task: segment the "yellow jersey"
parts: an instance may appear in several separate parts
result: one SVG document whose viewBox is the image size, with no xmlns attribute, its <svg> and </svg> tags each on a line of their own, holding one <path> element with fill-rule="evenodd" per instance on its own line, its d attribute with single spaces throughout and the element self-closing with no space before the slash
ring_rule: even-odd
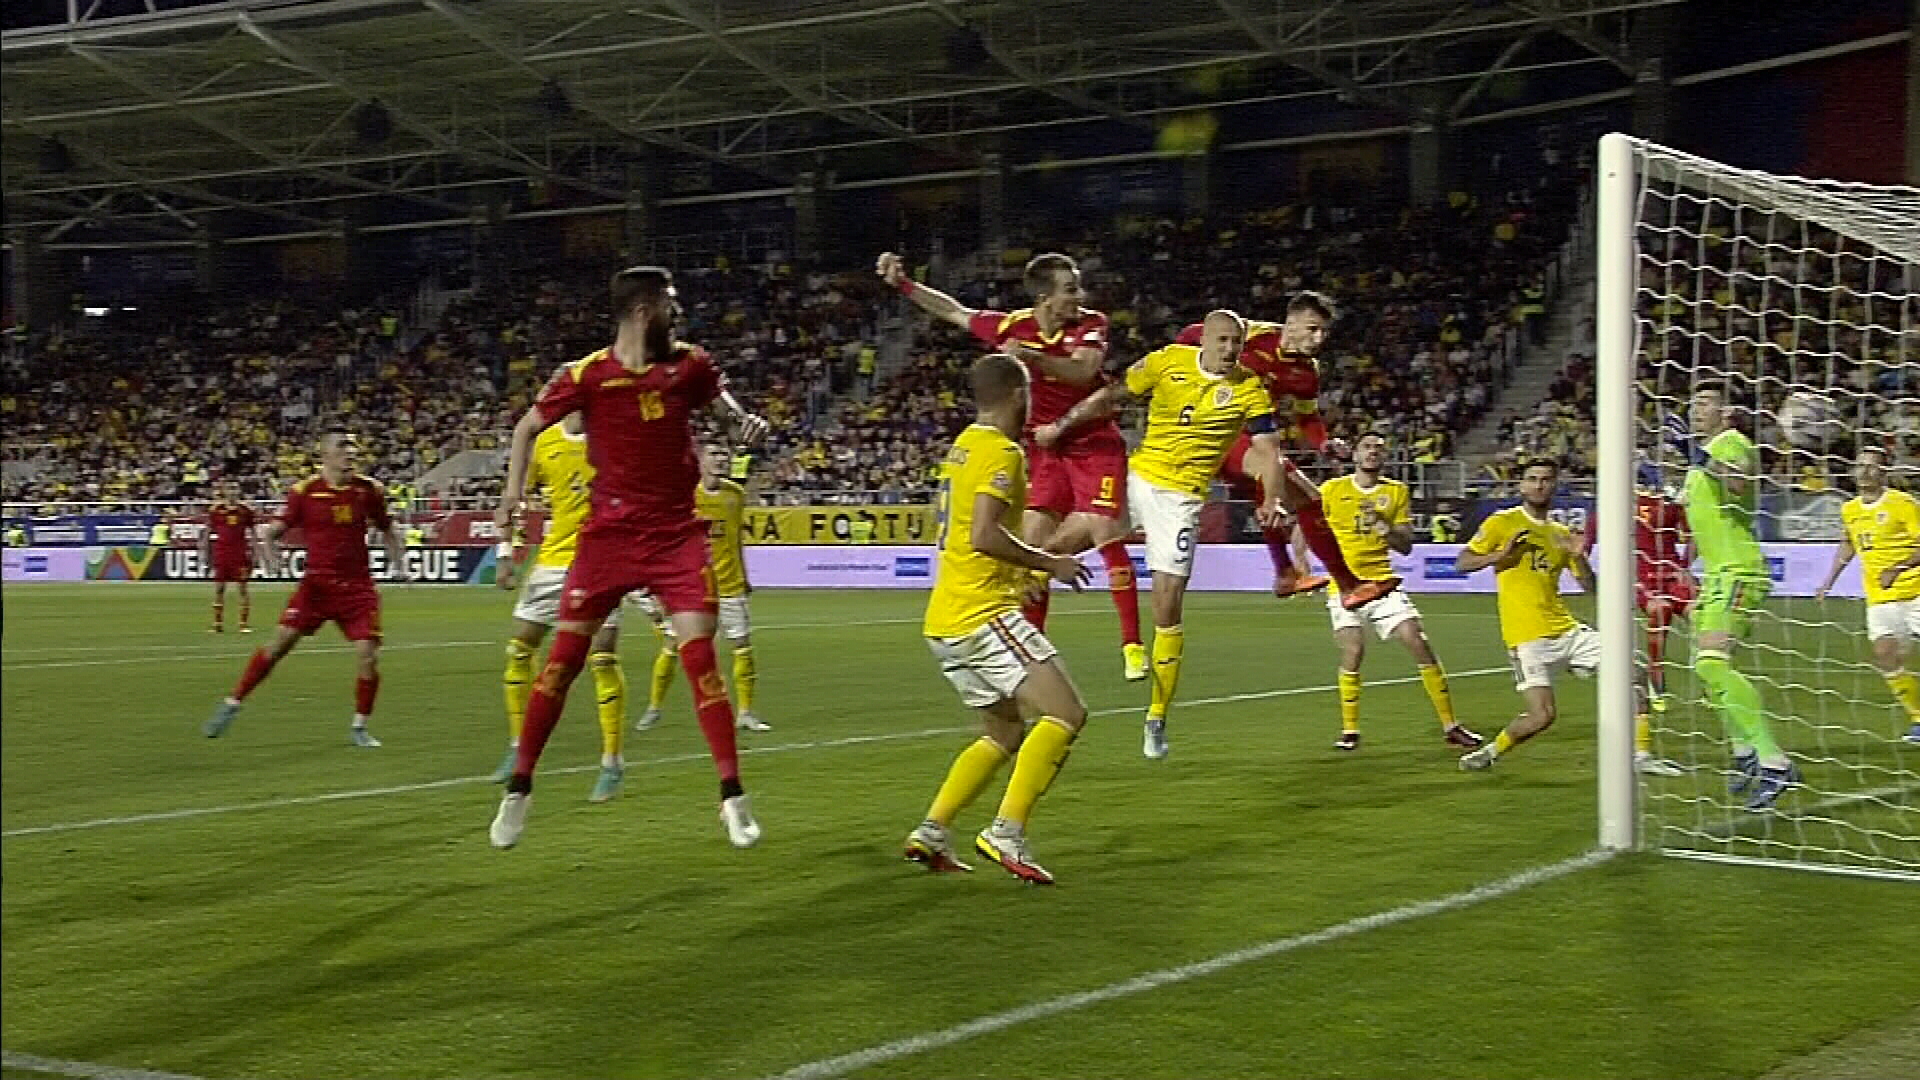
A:
<svg viewBox="0 0 1920 1080">
<path fill-rule="evenodd" d="M 589 514 L 591 482 L 595 471 L 588 462 L 585 436 L 568 435 L 560 424 L 554 424 L 540 433 L 533 447 L 528 478 L 528 488 L 539 492 L 549 508 L 549 517 L 536 560 L 538 566 L 569 567 L 574 558 L 580 531 Z"/>
<path fill-rule="evenodd" d="M 1562 545 L 1574 535 L 1567 527 L 1556 522 L 1533 519 L 1523 506 L 1514 506 L 1487 517 L 1466 547 L 1477 554 L 1488 555 L 1503 550 L 1512 537 L 1523 534 L 1531 546 L 1515 567 L 1497 572 L 1497 603 L 1503 637 L 1507 647 L 1514 648 L 1532 641 L 1565 635 L 1579 626 L 1559 594 L 1560 574 L 1571 565 L 1572 558 Z"/>
<path fill-rule="evenodd" d="M 938 563 L 933 588 L 923 622 L 923 635 L 950 639 L 970 634 L 995 616 L 1019 609 L 1022 595 L 1033 575 L 1026 569 L 976 551 L 972 544 L 973 512 L 977 495 L 987 494 L 1007 505 L 1002 521 L 1018 522 L 1024 512 L 1027 494 L 1026 458 L 1019 444 L 994 427 L 975 422 L 956 438 L 943 464 L 937 505 L 938 525 L 937 537 Z"/>
<path fill-rule="evenodd" d="M 1920 568 L 1911 569 L 1898 576 L 1892 589 L 1881 588 L 1879 581 L 1883 571 L 1910 558 L 1920 544 L 1920 501 L 1903 491 L 1888 488 L 1871 504 L 1856 496 L 1842 506 L 1841 517 L 1847 538 L 1862 560 L 1866 600 L 1871 604 L 1920 599 Z"/>
<path fill-rule="evenodd" d="M 727 598 L 745 596 L 749 590 L 743 554 L 745 491 L 743 485 L 722 478 L 712 492 L 703 484 L 695 488 L 695 508 L 697 516 L 708 523 L 710 563 L 718 596 Z"/>
<path fill-rule="evenodd" d="M 1126 387 L 1135 395 L 1151 397 L 1145 438 L 1129 459 L 1129 469 L 1163 489 L 1204 497 L 1236 437 L 1250 424 L 1267 431 L 1274 430 L 1273 402 L 1261 378 L 1237 364 L 1224 375 L 1212 375 L 1199 366 L 1199 347 L 1172 344 L 1140 359 L 1126 373 Z"/>
<path fill-rule="evenodd" d="M 1409 488 L 1405 483 L 1383 478 L 1370 488 L 1362 489 L 1352 474 L 1338 477 L 1321 486 L 1324 513 L 1335 534 L 1346 561 L 1357 577 L 1371 581 L 1392 576 L 1391 553 L 1386 537 L 1375 530 L 1382 524 L 1390 527 L 1411 525 Z"/>
</svg>

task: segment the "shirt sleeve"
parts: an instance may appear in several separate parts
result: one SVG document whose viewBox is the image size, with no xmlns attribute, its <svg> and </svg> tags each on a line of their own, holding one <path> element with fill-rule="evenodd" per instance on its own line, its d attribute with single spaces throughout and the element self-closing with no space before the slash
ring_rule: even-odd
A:
<svg viewBox="0 0 1920 1080">
<path fill-rule="evenodd" d="M 289 529 L 299 525 L 304 507 L 305 498 L 302 486 L 297 486 L 289 491 L 285 505 L 279 517 L 279 522 Z"/>
<path fill-rule="evenodd" d="M 375 528 L 385 531 L 393 527 L 393 521 L 390 513 L 385 490 L 382 486 L 369 480 L 365 486 L 365 496 L 371 503 L 368 509 L 368 519 Z"/>
<path fill-rule="evenodd" d="M 569 365 L 556 372 L 543 389 L 535 403 L 543 422 L 550 425 L 559 421 L 567 415 L 580 409 L 585 401 L 584 389 L 576 376 L 573 365 Z"/>
<path fill-rule="evenodd" d="M 969 330 L 974 337 L 990 348 L 998 348 L 1001 343 L 1001 330 L 1008 316 L 1004 312 L 989 310 L 978 310 L 969 317 Z"/>
<path fill-rule="evenodd" d="M 1110 340 L 1109 324 L 1107 318 L 1103 313 L 1089 318 L 1078 336 L 1078 348 L 1093 348 L 1099 351 L 1104 362 L 1108 351 Z"/>
<path fill-rule="evenodd" d="M 1507 539 L 1500 515 L 1492 515 L 1483 521 L 1467 545 L 1467 550 L 1480 555 L 1487 555 L 1495 553 L 1503 547 Z"/>
<path fill-rule="evenodd" d="M 1390 526 L 1411 525 L 1409 488 L 1403 487 L 1395 488 L 1394 497 L 1387 516 L 1387 521 Z"/>
<path fill-rule="evenodd" d="M 1005 503 L 1011 504 L 1013 490 L 1017 486 L 1024 467 L 1023 454 L 1019 447 L 1009 444 L 983 456 L 976 465 L 980 472 L 980 480 L 975 488 L 976 494 L 988 494 Z"/>
<path fill-rule="evenodd" d="M 1709 456 L 1718 461 L 1744 471 L 1750 471 L 1752 467 L 1753 449 L 1752 445 L 1744 436 L 1736 433 L 1730 433 L 1731 437 L 1716 437 L 1707 448 Z"/>
<path fill-rule="evenodd" d="M 1900 500 L 1895 516 L 1898 520 L 1904 524 L 1908 532 L 1914 534 L 1920 534 L 1920 502 L 1910 498 Z"/>
<path fill-rule="evenodd" d="M 705 349 L 689 349 L 680 380 L 695 408 L 704 408 L 717 400 L 726 386 L 726 379 Z"/>
<path fill-rule="evenodd" d="M 1127 370 L 1125 377 L 1127 389 L 1136 396 L 1148 396 L 1157 384 L 1164 359 L 1165 350 L 1158 350 L 1140 359 Z"/>
</svg>

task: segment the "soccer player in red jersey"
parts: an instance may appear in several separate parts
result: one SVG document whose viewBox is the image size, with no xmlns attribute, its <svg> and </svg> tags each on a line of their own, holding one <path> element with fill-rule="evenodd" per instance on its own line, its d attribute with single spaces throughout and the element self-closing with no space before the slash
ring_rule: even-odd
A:
<svg viewBox="0 0 1920 1080">
<path fill-rule="evenodd" d="M 216 489 L 215 502 L 209 506 L 206 526 L 201 535 L 200 556 L 203 564 L 208 565 L 215 585 L 210 632 L 223 633 L 224 598 L 228 582 L 236 584 L 239 600 L 238 631 L 251 634 L 249 581 L 254 563 L 256 540 L 254 530 L 257 520 L 253 509 L 236 497 L 232 482 L 221 482 Z"/>
<path fill-rule="evenodd" d="M 382 745 L 366 730 L 379 687 L 380 601 L 369 566 L 368 529 L 378 529 L 386 546 L 390 576 L 403 575 L 403 535 L 388 513 L 384 488 L 354 471 L 358 449 L 354 437 L 341 431 L 324 434 L 320 443 L 321 471 L 291 489 L 281 515 L 267 527 L 262 546 L 268 565 L 278 564 L 277 540 L 289 530 L 298 529 L 307 550 L 305 572 L 283 612 L 275 642 L 254 652 L 235 690 L 219 706 L 203 728 L 205 736 L 216 739 L 228 730 L 243 701 L 297 644 L 329 622 L 338 623 L 344 637 L 354 644 L 357 660 L 355 707 L 349 735 L 354 745 L 372 748 Z"/>
<path fill-rule="evenodd" d="M 1030 369 L 1032 402 L 1025 439 L 1030 479 L 1028 503 L 1021 529 L 1024 542 L 1059 554 L 1075 554 L 1097 547 L 1107 568 L 1110 592 L 1121 622 L 1125 678 L 1135 682 L 1148 676 L 1148 656 L 1142 643 L 1136 576 L 1125 542 L 1129 530 L 1125 504 L 1127 445 L 1110 417 L 1091 423 L 1046 449 L 1033 444 L 1032 431 L 1055 421 L 1108 381 L 1102 369 L 1110 342 L 1107 316 L 1081 306 L 1084 295 L 1078 268 L 1068 255 L 1053 253 L 1036 255 L 1025 266 L 1024 283 L 1036 306 L 1011 313 L 967 308 L 945 293 L 916 283 L 906 273 L 900 256 L 889 251 L 878 258 L 877 273 L 931 316 L 965 329 L 989 349 L 1017 357 Z M 1036 628 L 1044 630 L 1049 590 L 1039 586 L 1023 613 Z"/>
<path fill-rule="evenodd" d="M 672 338 L 678 299 L 668 269 L 635 266 L 613 275 L 610 292 L 617 329 L 614 343 L 558 371 L 514 429 L 507 481 L 495 520 L 501 536 L 510 535 L 522 504 L 533 441 L 540 431 L 577 411 L 582 418 L 593 476 L 589 514 L 566 576 L 551 650 L 532 691 L 507 789 L 489 832 L 494 847 L 507 848 L 518 842 L 529 808 L 533 772 L 596 633 L 629 592 L 645 589 L 668 614 L 682 666 L 693 688 L 698 721 L 720 774 L 720 817 L 734 846 L 751 847 L 762 834 L 740 780 L 733 711 L 717 667 L 713 643 L 718 607 L 707 542 L 707 525 L 695 513 L 695 488 L 701 478 L 691 421 L 696 411 L 720 405 L 735 419 L 737 439 L 750 444 L 766 433 L 766 422 L 744 411 L 725 389 L 725 381 L 706 351 Z"/>
<path fill-rule="evenodd" d="M 1665 712 L 1669 705 L 1664 676 L 1664 654 L 1671 623 L 1677 618 L 1686 616 L 1698 594 L 1690 569 L 1693 557 L 1684 507 L 1661 492 L 1656 482 L 1643 479 L 1642 483 L 1636 493 L 1635 540 L 1636 603 L 1646 622 L 1647 648 L 1646 680 L 1653 712 Z M 1640 771 L 1658 775 L 1681 775 L 1681 769 L 1656 758 L 1651 751 L 1648 717 L 1641 715 L 1636 732 L 1636 759 Z M 1597 540 L 1597 515 L 1588 520 L 1587 538 L 1590 545 Z"/>
<path fill-rule="evenodd" d="M 1302 291 L 1289 299 L 1283 323 L 1251 322 L 1239 363 L 1262 377 L 1273 400 L 1290 399 L 1305 442 L 1312 448 L 1340 457 L 1349 452 L 1343 440 L 1330 439 L 1318 406 L 1318 355 L 1338 312 L 1332 301 L 1320 292 Z M 1399 578 L 1363 582 L 1349 569 L 1332 528 L 1328 525 L 1317 486 L 1288 459 L 1282 458 L 1285 480 L 1280 496 L 1289 520 L 1263 523 L 1262 530 L 1276 573 L 1275 594 L 1282 597 L 1326 587 L 1326 580 L 1294 567 L 1289 551 L 1291 526 L 1297 524 L 1307 543 L 1338 584 L 1343 608 L 1354 611 L 1399 588 Z M 1257 457 L 1266 452 L 1243 432 L 1222 465 L 1222 474 L 1240 494 L 1252 491 L 1256 504 L 1266 504 L 1266 495 L 1256 479 L 1262 471 Z M 1186 327 L 1176 340 L 1182 344 L 1201 344 L 1202 323 Z"/>
</svg>

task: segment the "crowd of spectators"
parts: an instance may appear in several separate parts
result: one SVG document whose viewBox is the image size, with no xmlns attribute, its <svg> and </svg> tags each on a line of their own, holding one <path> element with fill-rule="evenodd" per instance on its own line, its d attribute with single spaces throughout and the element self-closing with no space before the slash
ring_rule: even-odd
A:
<svg viewBox="0 0 1920 1080">
<path fill-rule="evenodd" d="M 459 450 L 495 450 L 551 371 L 605 343 L 604 266 L 520 267 L 505 285 L 455 294 L 428 326 L 407 325 L 398 313 L 408 299 L 351 309 L 312 293 L 221 308 L 123 316 L 95 332 L 57 337 L 16 353 L 0 408 L 7 420 L 9 457 L 38 460 L 39 469 L 8 467 L 7 500 L 120 502 L 202 497 L 215 479 L 234 479 L 247 497 L 266 499 L 311 470 L 314 437 L 338 425 L 361 435 L 365 472 L 403 488 Z M 1343 309 L 1322 362 L 1322 407 L 1332 433 L 1350 439 L 1368 431 L 1389 435 L 1401 459 L 1436 460 L 1485 410 L 1516 362 L 1512 347 L 1574 209 L 1575 177 L 1542 175 L 1529 186 L 1495 198 L 1457 193 L 1436 207 L 1371 210 L 1320 205 L 1284 206 L 1222 222 L 1135 216 L 1105 233 L 1054 238 L 1081 263 L 1091 303 L 1113 318 L 1115 372 L 1213 307 L 1231 307 L 1255 318 L 1279 319 L 1288 295 L 1307 286 L 1332 294 Z M 771 443 L 755 452 L 755 486 L 771 501 L 802 502 L 854 491 L 884 501 L 925 497 L 944 442 L 967 421 L 964 371 L 977 350 L 962 332 L 918 318 L 863 265 L 833 274 L 782 263 L 738 267 L 725 261 L 681 269 L 684 336 L 715 351 L 743 399 L 775 423 Z M 939 283 L 970 305 L 1007 310 L 1026 306 L 1018 275 L 1029 250 L 954 262 Z M 906 362 L 874 377 L 883 324 L 912 319 Z M 433 494 L 483 496 L 497 492 L 497 475 L 447 480 Z"/>
</svg>

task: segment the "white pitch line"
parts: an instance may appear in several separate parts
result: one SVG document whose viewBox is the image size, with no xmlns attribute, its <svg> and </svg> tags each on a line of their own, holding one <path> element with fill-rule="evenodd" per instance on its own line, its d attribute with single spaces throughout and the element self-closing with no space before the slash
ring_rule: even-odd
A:
<svg viewBox="0 0 1920 1080">
<path fill-rule="evenodd" d="M 5 1052 L 0 1054 L 0 1064 L 10 1069 L 19 1069 L 84 1080 L 201 1080 L 201 1078 L 180 1074 L 133 1068 L 126 1068 L 83 1062 L 44 1058 L 36 1055 Z"/>
<path fill-rule="evenodd" d="M 1613 851 L 1597 850 L 1558 862 L 1536 867 L 1490 883 L 1433 900 L 1419 902 L 1357 918 L 1315 931 L 1279 939 L 1220 954 L 1205 960 L 1150 972 L 1088 991 L 1067 994 L 842 1055 L 806 1063 L 779 1074 L 777 1080 L 827 1080 L 1031 1022 L 1215 974 L 1237 966 L 1429 916 L 1456 911 L 1529 888 L 1596 865 L 1615 855 Z"/>
<path fill-rule="evenodd" d="M 0 836 L 8 838 L 169 821 L 269 809 L 320 804 L 433 790 L 491 781 L 490 775 L 475 775 L 430 781 L 204 807 L 179 809 L 7 829 Z M 840 738 L 741 748 L 742 755 L 821 749 L 958 734 L 973 730 L 972 726 L 951 726 L 911 731 L 847 736 Z M 1335 686 L 1325 685 L 1242 693 L 1176 703 L 1184 708 L 1250 701 L 1333 691 Z M 629 762 L 636 766 L 656 766 L 708 760 L 704 751 Z M 1511 671 L 1503 666 L 1449 673 L 1449 678 L 1468 678 Z M 543 769 L 541 775 L 562 775 L 598 770 L 598 764 Z M 1120 715 L 1142 711 L 1138 704 L 1090 711 L 1089 716 Z M 1417 676 L 1373 681 L 1371 686 L 1387 686 L 1418 682 Z"/>
</svg>

